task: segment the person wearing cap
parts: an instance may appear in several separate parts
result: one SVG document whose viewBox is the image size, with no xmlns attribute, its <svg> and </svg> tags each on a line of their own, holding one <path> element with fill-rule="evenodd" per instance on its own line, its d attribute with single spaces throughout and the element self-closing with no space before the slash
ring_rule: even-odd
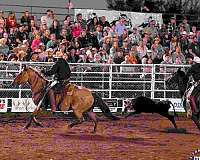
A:
<svg viewBox="0 0 200 160">
<path fill-rule="evenodd" d="M 49 70 L 42 70 L 41 72 L 46 76 L 54 76 L 54 80 L 52 82 L 48 87 L 46 92 L 48 92 L 48 95 L 50 99 L 50 103 L 52 110 L 52 112 L 55 112 L 56 110 L 56 103 L 55 99 L 54 90 L 55 89 L 59 87 L 59 89 L 61 88 L 60 85 L 63 86 L 67 86 L 65 85 L 69 84 L 69 80 L 71 75 L 71 71 L 68 63 L 64 58 L 63 60 L 63 56 L 62 52 L 58 51 L 57 50 L 55 58 L 57 59 L 53 65 Z"/>
<path fill-rule="evenodd" d="M 200 82 L 200 58 L 198 56 L 194 56 L 193 61 L 193 63 L 189 69 L 187 70 L 186 75 L 186 76 L 190 77 L 191 75 L 194 81 L 191 86 L 188 90 L 186 94 L 187 102 L 195 115 L 196 114 L 200 111 L 199 110 L 197 107 L 195 99 L 197 95 L 200 91 L 200 84 L 199 86 Z"/>
<path fill-rule="evenodd" d="M 132 32 L 129 36 L 129 37 L 131 40 L 132 45 L 137 45 L 141 39 L 142 38 L 137 28 L 138 27 L 133 27 Z"/>
</svg>

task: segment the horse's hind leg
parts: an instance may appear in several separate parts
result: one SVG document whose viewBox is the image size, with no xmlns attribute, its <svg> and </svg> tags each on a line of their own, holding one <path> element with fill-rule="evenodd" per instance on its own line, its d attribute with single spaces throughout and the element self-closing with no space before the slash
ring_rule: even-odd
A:
<svg viewBox="0 0 200 160">
<path fill-rule="evenodd" d="M 198 119 L 196 115 L 192 115 L 192 117 L 191 118 L 198 128 L 200 131 L 200 121 L 199 123 Z"/>
<path fill-rule="evenodd" d="M 158 113 L 161 115 L 169 119 L 172 123 L 177 130 L 177 126 L 175 121 L 174 116 L 171 115 L 167 112 L 161 112 L 163 113 Z"/>
<path fill-rule="evenodd" d="M 83 117 L 82 113 L 78 112 L 79 111 L 74 111 L 74 113 L 78 120 L 76 120 L 70 124 L 69 125 L 68 127 L 71 128 L 76 125 L 81 124 L 83 121 Z"/>
<path fill-rule="evenodd" d="M 93 120 L 94 124 L 94 127 L 92 133 L 96 133 L 97 123 L 97 117 L 95 113 L 91 111 L 87 113 L 89 117 Z"/>
</svg>

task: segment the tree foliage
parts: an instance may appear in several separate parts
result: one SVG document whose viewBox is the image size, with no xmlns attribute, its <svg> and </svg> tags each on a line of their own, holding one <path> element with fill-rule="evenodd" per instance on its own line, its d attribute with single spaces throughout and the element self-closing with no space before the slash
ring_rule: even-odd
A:
<svg viewBox="0 0 200 160">
<path fill-rule="evenodd" d="M 148 8 L 149 6 L 151 12 L 171 13 L 181 13 L 196 14 L 200 14 L 200 1 L 198 0 L 147 0 L 143 1 L 139 0 L 107 0 L 108 8 L 110 9 L 126 11 L 133 11 L 138 12 L 142 9 L 144 5 L 148 5 Z"/>
</svg>

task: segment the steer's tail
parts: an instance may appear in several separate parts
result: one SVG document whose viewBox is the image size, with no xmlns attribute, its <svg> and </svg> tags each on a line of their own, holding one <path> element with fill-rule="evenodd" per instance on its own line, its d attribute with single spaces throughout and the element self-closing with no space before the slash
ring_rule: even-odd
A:
<svg viewBox="0 0 200 160">
<path fill-rule="evenodd" d="M 92 92 L 92 94 L 94 98 L 94 102 L 93 106 L 98 106 L 106 117 L 112 120 L 119 120 L 120 118 L 116 116 L 113 115 L 110 110 L 108 106 L 98 94 L 94 92 Z"/>
<path fill-rule="evenodd" d="M 178 114 L 176 113 L 174 104 L 170 101 L 169 100 L 169 104 L 171 104 L 173 108 L 174 112 L 174 116 L 178 117 Z"/>
</svg>

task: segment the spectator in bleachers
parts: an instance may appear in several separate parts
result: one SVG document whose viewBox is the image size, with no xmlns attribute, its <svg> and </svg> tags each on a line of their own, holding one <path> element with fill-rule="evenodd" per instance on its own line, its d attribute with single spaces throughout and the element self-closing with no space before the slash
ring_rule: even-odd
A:
<svg viewBox="0 0 200 160">
<path fill-rule="evenodd" d="M 172 59 L 172 63 L 177 64 L 177 60 L 179 64 L 185 64 L 186 62 L 184 54 L 181 52 L 181 48 L 178 46 L 177 45 L 176 50 L 174 53 L 173 51 L 171 55 Z"/>
<path fill-rule="evenodd" d="M 87 29 L 87 24 L 86 20 L 82 18 L 82 14 L 80 13 L 79 12 L 76 16 L 76 21 L 74 22 L 80 23 L 80 25 L 82 29 Z"/>
<path fill-rule="evenodd" d="M 97 17 L 93 17 L 93 18 L 89 23 L 87 26 L 88 26 L 88 30 L 89 32 L 93 32 L 96 31 L 96 28 L 99 24 L 98 18 Z"/>
<path fill-rule="evenodd" d="M 187 17 L 184 17 L 184 18 L 182 22 L 183 25 L 186 32 L 189 33 L 190 31 L 190 25 L 188 23 Z"/>
<path fill-rule="evenodd" d="M 0 21 L 2 19 L 4 21 L 4 25 L 5 23 L 6 18 L 4 16 L 4 13 L 1 9 L 0 14 Z"/>
<path fill-rule="evenodd" d="M 41 17 L 41 23 L 42 25 L 46 25 L 48 30 L 49 28 L 50 30 L 51 25 L 52 26 L 54 18 L 53 11 L 49 9 L 46 11 L 46 15 Z"/>
<path fill-rule="evenodd" d="M 101 43 L 103 38 L 102 27 L 101 25 L 97 25 L 96 28 L 95 32 L 94 33 L 97 38 L 98 42 L 99 45 Z M 107 35 L 106 34 L 106 36 L 107 36 Z"/>
<path fill-rule="evenodd" d="M 57 38 L 56 40 L 56 36 L 53 32 L 50 36 L 50 40 L 47 42 L 46 46 L 47 50 L 49 48 L 55 49 L 54 50 L 58 49 L 58 45 L 59 45 Z"/>
<path fill-rule="evenodd" d="M 180 44 L 177 36 L 175 35 L 173 36 L 172 37 L 172 38 L 170 42 L 170 47 L 168 48 L 172 51 L 170 52 L 174 52 L 175 51 L 177 46 L 180 46 Z"/>
<path fill-rule="evenodd" d="M 158 37 L 158 31 L 155 25 L 156 25 L 156 24 L 155 20 L 152 20 L 150 21 L 148 26 L 144 28 L 144 32 L 148 32 L 150 35 L 151 39 L 154 39 L 157 35 Z"/>
<path fill-rule="evenodd" d="M 106 27 L 110 27 L 110 23 L 106 20 L 106 16 L 101 16 L 99 23 L 100 23 L 100 24 L 103 28 L 104 29 Z"/>
<path fill-rule="evenodd" d="M 50 30 L 47 29 L 47 31 L 46 29 L 44 33 L 41 37 L 41 42 L 44 43 L 45 47 L 47 44 L 49 40 L 50 42 Z"/>
<path fill-rule="evenodd" d="M 125 20 L 122 16 L 117 23 L 116 21 L 116 28 L 115 29 L 119 37 L 121 36 L 126 28 L 125 23 L 124 25 L 125 21 L 124 23 Z"/>
<path fill-rule="evenodd" d="M 17 28 L 17 24 L 18 26 L 16 17 L 15 12 L 11 11 L 11 13 L 10 11 L 6 20 L 6 26 L 9 31 L 11 28 Z"/>
<path fill-rule="evenodd" d="M 181 50 L 185 53 L 186 53 L 189 46 L 188 37 L 187 33 L 188 32 L 184 31 L 182 33 L 181 31 L 180 40 L 180 44 Z"/>
<path fill-rule="evenodd" d="M 193 25 L 191 28 L 191 31 L 196 38 L 197 36 L 197 27 Z"/>
<path fill-rule="evenodd" d="M 20 24 L 22 25 L 19 25 L 19 29 L 16 33 L 16 41 L 18 44 L 22 44 L 23 40 L 29 39 L 28 38 L 28 33 L 26 32 L 25 31 L 24 25 Z"/>
<path fill-rule="evenodd" d="M 30 21 L 29 28 L 29 32 L 34 32 L 34 30 L 38 30 L 39 28 L 36 23 L 34 19 L 31 19 Z"/>
<path fill-rule="evenodd" d="M 70 15 L 67 15 L 64 20 L 64 23 L 68 24 L 67 25 L 67 26 L 71 26 L 73 24 L 72 19 Z"/>
<path fill-rule="evenodd" d="M 9 23 L 5 22 L 5 18 L 0 11 L 0 38 L 6 38 L 6 44 L 9 48 L 8 56 L 13 53 L 16 47 L 21 48 L 24 44 L 24 40 L 26 40 L 27 55 L 24 59 L 18 56 L 18 60 L 30 60 L 32 51 L 33 52 L 31 61 L 53 61 L 54 52 L 58 50 L 62 51 L 68 61 L 74 63 L 80 62 L 87 63 L 93 63 L 96 61 L 95 56 L 98 55 L 101 57 L 101 63 L 109 63 L 111 58 L 115 63 L 120 64 L 124 61 L 126 55 L 128 55 L 131 64 L 142 63 L 146 57 L 146 60 L 150 58 L 152 59 L 154 63 L 166 62 L 165 60 L 164 51 L 169 50 L 165 55 L 169 54 L 173 60 L 173 64 L 191 63 L 194 55 L 200 53 L 199 49 L 200 39 L 200 34 L 195 25 L 191 27 L 186 18 L 177 28 L 177 25 L 175 17 L 170 18 L 169 23 L 163 24 L 160 28 L 155 20 L 149 16 L 148 23 L 140 28 L 135 27 L 131 30 L 127 28 L 124 23 L 124 19 L 122 16 L 115 24 L 111 23 L 112 25 L 106 20 L 106 16 L 98 17 L 98 15 L 93 13 L 91 17 L 87 20 L 83 19 L 82 14 L 77 14 L 74 21 L 72 20 L 70 15 L 67 15 L 64 20 L 60 22 L 56 19 L 52 10 L 47 10 L 47 14 L 41 17 L 41 21 L 37 26 L 34 19 L 34 14 L 32 17 L 27 10 L 24 12 L 24 16 L 21 17 L 19 25 L 17 25 L 17 21 L 14 13 L 10 13 L 7 19 Z M 177 54 L 176 52 L 178 47 L 180 47 L 183 54 Z M 42 41 L 47 48 L 42 49 L 39 47 Z M 137 70 L 132 69 L 132 72 Z"/>
<path fill-rule="evenodd" d="M 141 36 L 137 28 L 135 27 L 133 27 L 132 32 L 129 36 L 131 39 L 131 41 L 132 45 L 137 45 L 141 39 Z"/>
<path fill-rule="evenodd" d="M 75 22 L 72 28 L 72 34 L 73 38 L 78 38 L 81 34 L 82 28 L 80 23 L 76 22 Z"/>
<path fill-rule="evenodd" d="M 164 50 L 161 44 L 160 43 L 160 38 L 158 37 L 156 37 L 153 42 L 152 47 L 151 45 L 152 54 L 152 58 L 154 62 L 155 63 L 159 64 L 163 59 L 162 59 L 164 52 Z"/>
<path fill-rule="evenodd" d="M 148 49 L 143 40 L 140 40 L 137 47 L 137 52 L 140 60 L 141 59 L 147 54 L 147 51 Z"/>
<path fill-rule="evenodd" d="M 109 53 L 110 56 L 114 56 L 120 49 L 119 48 L 118 43 L 119 42 L 115 41 L 111 44 L 113 45 L 111 47 Z"/>
<path fill-rule="evenodd" d="M 131 47 L 131 50 L 130 50 L 128 55 L 130 63 L 133 64 L 138 64 L 139 63 L 139 59 L 137 50 L 137 46 L 135 45 Z"/>
<path fill-rule="evenodd" d="M 56 35 L 56 39 L 59 39 L 60 37 L 59 38 L 60 34 L 60 25 L 58 20 L 56 19 L 54 19 L 52 25 L 49 29 L 51 34 L 54 33 Z"/>
<path fill-rule="evenodd" d="M 26 25 L 30 25 L 30 22 L 32 18 L 30 15 L 29 11 L 25 11 L 22 16 L 20 20 L 21 22 L 21 24 Z"/>
<path fill-rule="evenodd" d="M 6 38 L 1 38 L 0 41 L 0 53 L 4 54 L 5 57 L 8 57 L 9 53 L 10 55 L 10 50 L 8 45 L 6 44 L 7 40 Z"/>
<path fill-rule="evenodd" d="M 34 53 L 37 48 L 38 50 L 38 48 L 40 44 L 41 43 L 42 43 L 40 34 L 38 33 L 37 32 L 32 42 L 31 47 L 31 48 Z"/>
<path fill-rule="evenodd" d="M 120 68 L 120 72 L 129 73 L 134 73 L 134 67 L 130 66 L 121 66 Z M 130 56 L 126 55 L 124 61 L 120 64 L 127 64 L 125 65 L 130 64 L 132 63 L 129 61 L 129 57 Z"/>
<path fill-rule="evenodd" d="M 192 48 L 192 51 L 198 56 L 200 56 L 200 44 L 198 42 L 197 37 L 193 37 L 193 38 L 190 44 L 189 43 L 189 48 Z"/>
<path fill-rule="evenodd" d="M 63 28 L 62 27 L 59 37 L 59 39 L 62 40 L 64 39 L 70 41 L 72 40 L 72 37 L 71 30 L 67 31 L 67 29 Z"/>
</svg>

